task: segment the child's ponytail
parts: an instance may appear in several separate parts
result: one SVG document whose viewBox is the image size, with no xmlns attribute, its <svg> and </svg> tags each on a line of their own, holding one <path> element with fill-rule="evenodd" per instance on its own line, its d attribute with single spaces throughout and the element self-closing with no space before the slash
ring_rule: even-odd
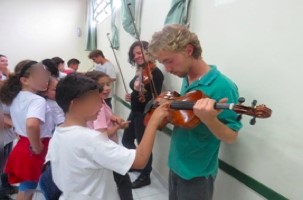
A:
<svg viewBox="0 0 303 200">
<path fill-rule="evenodd" d="M 4 83 L 0 90 L 0 101 L 5 104 L 8 105 L 10 105 L 11 104 L 13 100 L 21 90 L 22 88 L 21 81 L 20 83 L 19 76 L 14 74 L 12 75 L 10 75 L 10 76 Z"/>
<path fill-rule="evenodd" d="M 24 60 L 17 64 L 18 69 L 15 73 L 9 76 L 9 77 L 4 83 L 0 89 L 0 102 L 5 103 L 3 104 L 10 105 L 13 101 L 13 100 L 18 94 L 22 89 L 22 85 L 20 81 L 20 77 L 28 77 L 29 75 L 28 69 L 33 65 L 37 63 L 36 61 L 26 60 Z"/>
</svg>

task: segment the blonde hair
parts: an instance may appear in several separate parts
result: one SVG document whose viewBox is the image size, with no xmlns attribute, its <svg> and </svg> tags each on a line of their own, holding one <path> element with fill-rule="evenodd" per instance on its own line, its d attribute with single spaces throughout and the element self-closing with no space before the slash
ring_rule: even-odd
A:
<svg viewBox="0 0 303 200">
<path fill-rule="evenodd" d="M 187 46 L 188 45 L 192 45 L 194 49 L 193 52 L 192 56 L 196 59 L 201 58 L 202 50 L 199 39 L 198 38 L 196 34 L 189 31 L 186 26 L 175 24 L 171 24 L 173 25 L 168 25 L 166 26 L 160 31 L 153 34 L 152 39 L 149 45 L 148 51 L 154 56 L 161 50 L 175 52 L 180 52 L 184 50 Z"/>
</svg>

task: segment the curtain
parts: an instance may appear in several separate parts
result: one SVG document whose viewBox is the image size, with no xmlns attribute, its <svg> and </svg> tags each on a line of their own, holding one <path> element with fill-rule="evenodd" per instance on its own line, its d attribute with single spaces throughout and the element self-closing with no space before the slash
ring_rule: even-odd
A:
<svg viewBox="0 0 303 200">
<path fill-rule="evenodd" d="M 112 36 L 111 40 L 112 46 L 114 49 L 118 50 L 120 46 L 119 37 L 119 31 L 117 27 L 115 21 L 116 23 L 116 11 L 114 7 L 113 0 L 111 0 L 111 9 L 112 13 L 111 20 L 111 28 Z"/>
<path fill-rule="evenodd" d="M 135 36 L 135 29 L 132 21 L 131 14 L 129 12 L 128 4 L 131 3 L 130 7 L 134 15 L 135 13 L 135 0 L 122 0 L 122 25 L 125 31 L 127 32 L 133 36 Z"/>
<path fill-rule="evenodd" d="M 121 8 L 122 14 L 122 23 L 124 30 L 134 37 L 136 37 L 135 29 L 133 24 L 132 20 L 128 6 L 129 2 L 131 4 L 130 7 L 134 17 L 135 18 L 136 26 L 137 29 L 140 36 L 141 22 L 141 21 L 142 2 L 144 2 L 141 0 L 122 0 L 122 4 Z"/>
<path fill-rule="evenodd" d="M 141 18 L 142 12 L 143 0 L 136 0 L 135 5 L 135 16 L 136 26 L 138 30 L 140 36 L 141 30 Z"/>
<path fill-rule="evenodd" d="M 179 24 L 186 25 L 188 21 L 189 8 L 191 0 L 172 0 L 171 7 L 167 15 L 165 20 L 165 24 Z"/>
<path fill-rule="evenodd" d="M 91 51 L 97 48 L 97 32 L 96 23 L 93 16 L 94 14 L 94 0 L 87 0 L 87 9 L 86 26 L 87 31 L 86 40 L 86 49 L 87 51 Z"/>
</svg>

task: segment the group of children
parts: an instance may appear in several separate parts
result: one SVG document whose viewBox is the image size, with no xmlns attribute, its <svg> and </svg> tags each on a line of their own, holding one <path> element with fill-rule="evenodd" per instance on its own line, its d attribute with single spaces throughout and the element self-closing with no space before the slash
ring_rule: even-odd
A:
<svg viewBox="0 0 303 200">
<path fill-rule="evenodd" d="M 4 116 L 5 130 L 14 132 L 18 134 L 18 141 L 8 158 L 5 168 L 10 184 L 19 183 L 18 200 L 30 200 L 39 181 L 47 172 L 51 172 L 47 181 L 49 185 L 54 186 L 46 189 L 56 189 L 61 200 L 114 200 L 119 199 L 132 200 L 131 188 L 137 188 L 150 184 L 149 174 L 151 170 L 151 154 L 158 126 L 165 120 L 169 119 L 169 104 L 164 102 L 155 110 L 147 125 L 143 125 L 144 109 L 144 102 L 139 101 L 138 96 L 139 91 L 144 92 L 146 101 L 152 99 L 152 95 L 148 92 L 150 88 L 140 82 L 137 73 L 129 84 L 133 92 L 125 95 L 125 100 L 131 102 L 131 112 L 127 121 L 113 114 L 109 105 L 110 83 L 116 79 L 98 71 L 85 74 L 71 73 L 57 83 L 57 78 L 61 76 L 57 69 L 62 67 L 62 59 L 47 59 L 39 63 L 35 61 L 27 60 L 21 62 L 16 66 L 14 75 L 8 76 L 4 68 L 5 59 L 1 58 L 0 63 L 1 86 L 0 93 L 0 100 L 5 112 Z M 199 119 L 200 123 L 191 129 L 175 126 L 172 133 L 171 142 L 168 159 L 169 175 L 169 200 L 213 200 L 214 184 L 218 171 L 218 157 L 221 141 L 230 144 L 235 142 L 242 125 L 234 111 L 230 110 L 218 111 L 215 107 L 215 102 L 226 103 L 236 103 L 239 97 L 237 85 L 231 80 L 219 71 L 215 65 L 209 65 L 202 59 L 202 48 L 197 35 L 181 25 L 173 24 L 164 27 L 161 31 L 154 33 L 151 42 L 134 43 L 129 50 L 129 62 L 136 65 L 139 73 L 149 60 L 147 67 L 154 61 L 145 58 L 154 58 L 164 65 L 165 71 L 183 79 L 180 95 L 184 95 L 197 90 L 208 96 L 198 100 L 193 107 L 193 112 Z M 160 70 L 155 67 L 152 71 L 153 82 L 158 93 L 162 90 L 163 76 Z M 89 56 L 96 64 L 109 64 L 100 50 L 91 52 Z M 142 169 L 146 168 L 133 184 L 126 173 L 131 169 Z M 122 139 L 124 146 L 117 144 L 116 133 L 118 129 L 126 129 Z M 41 176 L 42 167 L 44 163 L 48 163 L 45 170 Z M 136 138 L 138 145 L 133 144 Z"/>
<path fill-rule="evenodd" d="M 4 172 L 8 177 L 9 184 L 19 184 L 17 199 L 22 200 L 32 199 L 34 192 L 38 185 L 44 163 L 50 161 L 54 183 L 62 192 L 61 199 L 132 199 L 130 179 L 127 173 L 131 169 L 140 169 L 144 167 L 149 159 L 158 125 L 167 114 L 167 107 L 161 106 L 155 113 L 145 131 L 145 135 L 136 150 L 130 150 L 118 144 L 117 135 L 117 130 L 126 128 L 130 123 L 115 115 L 105 101 L 111 91 L 110 85 L 111 81 L 110 77 L 104 73 L 96 71 L 89 72 L 85 74 L 72 73 L 59 80 L 56 71 L 47 59 L 40 63 L 30 60 L 21 61 L 16 67 L 15 72 L 4 81 L 0 89 L 0 101 L 5 112 L 5 131 L 11 131 L 14 137 L 18 137 L 18 141 L 7 159 Z"/>
</svg>

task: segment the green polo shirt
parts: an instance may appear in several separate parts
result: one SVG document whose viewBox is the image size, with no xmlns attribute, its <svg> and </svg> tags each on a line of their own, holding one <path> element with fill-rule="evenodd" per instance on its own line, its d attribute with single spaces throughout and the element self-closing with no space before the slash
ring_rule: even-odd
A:
<svg viewBox="0 0 303 200">
<path fill-rule="evenodd" d="M 218 171 L 218 155 L 220 144 L 220 140 L 215 137 L 210 131 L 205 124 L 201 123 L 193 129 L 186 129 L 175 126 L 173 130 L 169 155 L 168 164 L 169 168 L 175 173 L 184 179 L 188 180 L 197 177 L 201 177 L 216 176 Z M 184 78 L 181 90 L 181 96 L 191 91 L 197 90 L 201 91 L 212 99 L 218 101 L 223 98 L 228 98 L 228 103 L 237 103 L 239 96 L 237 86 L 232 81 L 217 70 L 216 66 L 210 65 L 210 71 L 198 80 L 189 85 L 186 77 L 185 80 Z M 241 122 L 236 121 L 237 115 L 234 111 L 228 110 L 224 110 L 218 115 L 218 119 L 234 131 L 239 131 L 242 126 Z"/>
</svg>

